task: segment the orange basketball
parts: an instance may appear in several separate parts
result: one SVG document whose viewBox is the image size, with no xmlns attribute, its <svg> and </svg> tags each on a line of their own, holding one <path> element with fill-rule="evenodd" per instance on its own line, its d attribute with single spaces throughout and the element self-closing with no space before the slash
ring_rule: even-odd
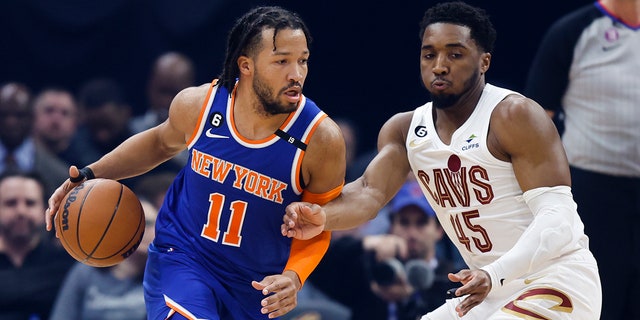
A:
<svg viewBox="0 0 640 320">
<path fill-rule="evenodd" d="M 136 195 L 126 186 L 115 180 L 97 178 L 86 181 L 72 189 L 65 197 L 61 203 L 55 218 L 55 227 L 62 245 L 73 258 L 87 265 L 98 267 L 105 267 L 115 265 L 122 261 L 135 251 L 140 243 L 144 233 L 145 225 L 144 213 L 140 202 Z"/>
</svg>

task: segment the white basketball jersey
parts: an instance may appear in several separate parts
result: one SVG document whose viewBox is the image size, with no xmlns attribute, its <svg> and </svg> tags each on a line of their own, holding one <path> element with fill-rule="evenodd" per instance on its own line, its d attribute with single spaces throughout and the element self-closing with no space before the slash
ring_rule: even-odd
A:
<svg viewBox="0 0 640 320">
<path fill-rule="evenodd" d="M 508 95 L 518 93 L 486 84 L 477 106 L 467 121 L 453 133 L 450 145 L 443 143 L 436 132 L 432 115 L 432 102 L 427 103 L 415 110 L 407 138 L 406 146 L 411 167 L 427 198 L 437 214 L 445 231 L 459 250 L 470 269 L 477 269 L 492 262 L 512 248 L 533 219 L 532 212 L 522 198 L 522 192 L 515 177 L 511 163 L 496 159 L 488 150 L 487 139 L 490 117 L 496 105 Z"/>
</svg>

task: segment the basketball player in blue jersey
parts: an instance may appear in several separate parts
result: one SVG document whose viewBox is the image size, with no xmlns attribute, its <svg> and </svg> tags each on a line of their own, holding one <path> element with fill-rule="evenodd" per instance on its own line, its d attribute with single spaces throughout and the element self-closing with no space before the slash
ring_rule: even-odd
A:
<svg viewBox="0 0 640 320">
<path fill-rule="evenodd" d="M 354 227 L 374 217 L 399 189 L 410 170 L 415 175 L 448 236 L 455 244 L 469 268 L 447 276 L 457 287 L 442 306 L 424 315 L 421 319 L 599 319 L 602 298 L 597 264 L 588 247 L 588 240 L 571 194 L 571 180 L 566 156 L 556 128 L 541 106 L 518 93 L 485 83 L 485 75 L 489 68 L 496 33 L 485 11 L 457 1 L 437 4 L 426 12 L 421 23 L 420 67 L 423 82 L 433 100 L 411 111 L 397 114 L 387 121 L 381 130 L 378 142 L 379 153 L 371 162 L 362 177 L 344 187 L 341 196 L 323 206 L 295 202 L 288 207 L 282 227 L 283 235 L 304 239 L 322 231 Z"/>
<path fill-rule="evenodd" d="M 278 7 L 257 7 L 241 17 L 230 31 L 224 67 L 221 77 L 210 84 L 184 89 L 173 99 L 167 122 L 133 136 L 98 161 L 82 169 L 70 168 L 70 179 L 63 183 L 50 198 L 46 214 L 47 230 L 51 230 L 51 220 L 65 194 L 83 180 L 96 177 L 120 179 L 143 174 L 187 148 L 190 154 L 188 162 L 170 187 L 157 217 L 155 239 L 150 248 L 144 283 L 148 319 L 272 319 L 284 315 L 296 306 L 296 294 L 310 273 L 317 265 L 328 247 L 329 233 L 325 232 L 309 240 L 292 240 L 281 236 L 279 231 L 286 205 L 294 201 L 326 202 L 340 194 L 345 174 L 345 144 L 338 126 L 309 99 L 301 94 L 308 69 L 310 35 L 305 25 L 296 14 Z"/>
</svg>

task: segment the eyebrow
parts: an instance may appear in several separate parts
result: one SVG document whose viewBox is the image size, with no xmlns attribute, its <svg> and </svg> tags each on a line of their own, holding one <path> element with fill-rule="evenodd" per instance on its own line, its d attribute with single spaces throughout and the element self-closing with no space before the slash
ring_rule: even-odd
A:
<svg viewBox="0 0 640 320">
<path fill-rule="evenodd" d="M 444 46 L 447 48 L 461 48 L 465 49 L 468 48 L 461 43 L 451 43 Z M 435 47 L 432 45 L 423 45 L 421 48 L 421 50 L 427 50 L 432 49 Z"/>
<path fill-rule="evenodd" d="M 293 55 L 293 53 L 289 51 L 282 51 L 274 50 L 273 53 L 275 55 L 282 56 L 286 56 Z M 302 52 L 302 55 L 309 55 L 310 53 L 310 51 L 308 50 L 306 50 Z"/>
</svg>

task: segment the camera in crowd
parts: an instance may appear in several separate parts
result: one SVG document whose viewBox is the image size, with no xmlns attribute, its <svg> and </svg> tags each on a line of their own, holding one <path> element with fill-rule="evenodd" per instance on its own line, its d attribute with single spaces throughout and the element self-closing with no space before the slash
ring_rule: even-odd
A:
<svg viewBox="0 0 640 320">
<path fill-rule="evenodd" d="M 370 270 L 371 279 L 382 286 L 386 286 L 391 285 L 398 281 L 401 277 L 405 277 L 409 283 L 417 290 L 425 290 L 430 288 L 433 284 L 435 276 L 434 271 L 425 260 L 416 259 L 403 262 L 395 258 L 382 261 L 375 261 L 375 257 L 373 257 Z"/>
</svg>

